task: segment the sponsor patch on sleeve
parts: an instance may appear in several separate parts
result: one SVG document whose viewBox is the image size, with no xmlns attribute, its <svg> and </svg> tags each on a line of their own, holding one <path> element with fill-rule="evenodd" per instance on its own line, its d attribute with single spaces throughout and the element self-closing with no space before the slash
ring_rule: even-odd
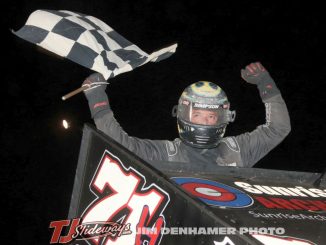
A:
<svg viewBox="0 0 326 245">
<path fill-rule="evenodd" d="M 176 144 L 176 142 L 166 141 L 166 146 L 167 152 L 169 157 L 173 156 L 177 154 L 177 148 L 175 144 Z"/>
<path fill-rule="evenodd" d="M 225 145 L 229 146 L 227 147 L 229 148 L 233 151 L 238 152 L 240 152 L 240 148 L 238 144 L 238 143 L 234 137 L 228 137 L 226 138 L 225 138 L 221 141 L 227 144 Z"/>
</svg>

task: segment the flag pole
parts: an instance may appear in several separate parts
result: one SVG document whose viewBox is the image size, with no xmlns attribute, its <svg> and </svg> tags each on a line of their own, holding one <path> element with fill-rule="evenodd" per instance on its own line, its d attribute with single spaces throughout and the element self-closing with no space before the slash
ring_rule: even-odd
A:
<svg viewBox="0 0 326 245">
<path fill-rule="evenodd" d="M 83 86 L 79 88 L 74 90 L 71 92 L 63 96 L 62 95 L 62 100 L 64 100 L 68 99 L 73 96 L 89 88 L 88 86 Z"/>
</svg>

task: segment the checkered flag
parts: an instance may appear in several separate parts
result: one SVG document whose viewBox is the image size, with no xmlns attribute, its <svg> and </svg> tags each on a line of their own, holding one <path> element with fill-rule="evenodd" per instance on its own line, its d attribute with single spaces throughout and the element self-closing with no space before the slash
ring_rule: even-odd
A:
<svg viewBox="0 0 326 245">
<path fill-rule="evenodd" d="M 94 17 L 74 12 L 63 10 L 58 11 L 50 10 L 37 10 L 30 15 L 25 25 L 14 34 L 28 41 L 36 44 L 60 56 L 65 57 L 77 63 L 102 74 L 106 80 L 122 73 L 127 72 L 150 61 L 157 62 L 170 56 L 176 51 L 177 44 L 168 47 L 152 53 L 148 54 L 132 43 L 123 37 L 102 21 Z"/>
</svg>

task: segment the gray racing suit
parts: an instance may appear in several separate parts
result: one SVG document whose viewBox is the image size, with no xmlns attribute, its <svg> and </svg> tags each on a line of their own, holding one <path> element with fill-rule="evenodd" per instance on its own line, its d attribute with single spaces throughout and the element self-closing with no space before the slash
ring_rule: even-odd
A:
<svg viewBox="0 0 326 245">
<path fill-rule="evenodd" d="M 158 161 L 171 162 L 186 162 L 190 164 L 198 165 L 213 164 L 221 166 L 227 166 L 250 167 L 256 163 L 283 140 L 287 136 L 291 129 L 289 116 L 286 105 L 282 97 L 273 80 L 269 79 L 263 86 L 258 86 L 262 100 L 265 105 L 266 115 L 266 120 L 265 124 L 258 126 L 255 130 L 235 136 L 223 138 L 216 148 L 206 149 L 200 149 L 189 146 L 185 144 L 177 137 L 174 141 L 164 140 L 158 140 L 140 139 L 136 137 L 131 137 L 124 131 L 116 120 L 113 113 L 108 103 L 108 99 L 104 89 L 98 88 L 94 89 L 86 94 L 92 115 L 96 124 L 97 128 L 140 157 L 149 162 Z M 267 83 L 270 90 L 266 90 Z"/>
</svg>

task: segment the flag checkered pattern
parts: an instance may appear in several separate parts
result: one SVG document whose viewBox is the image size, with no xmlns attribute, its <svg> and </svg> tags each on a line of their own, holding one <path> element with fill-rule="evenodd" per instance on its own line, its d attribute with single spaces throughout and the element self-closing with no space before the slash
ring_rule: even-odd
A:
<svg viewBox="0 0 326 245">
<path fill-rule="evenodd" d="M 177 44 L 168 47 L 152 53 L 148 54 L 132 43 L 123 37 L 102 21 L 94 17 L 74 12 L 63 10 L 58 11 L 50 10 L 37 10 L 30 15 L 25 25 L 14 34 L 28 41 L 36 44 L 60 56 L 65 57 L 77 63 L 102 74 L 107 79 L 111 78 L 121 73 L 129 71 L 150 61 L 157 62 L 163 59 L 167 58 L 175 52 Z"/>
</svg>

